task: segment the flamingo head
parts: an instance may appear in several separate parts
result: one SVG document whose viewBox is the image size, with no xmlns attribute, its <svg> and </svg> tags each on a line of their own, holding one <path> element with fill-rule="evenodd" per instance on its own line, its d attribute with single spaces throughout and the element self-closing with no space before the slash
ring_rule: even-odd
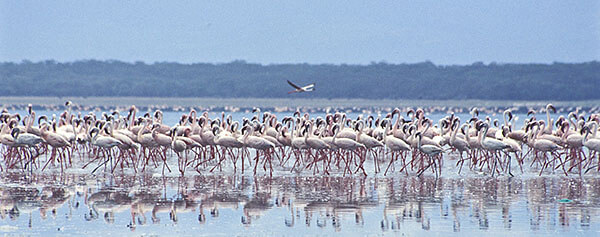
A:
<svg viewBox="0 0 600 237">
<path fill-rule="evenodd" d="M 554 114 L 555 112 L 556 114 L 556 109 L 552 104 L 548 104 L 546 107 L 547 112 L 548 111 L 552 110 Z"/>
<path fill-rule="evenodd" d="M 423 109 L 422 108 L 418 108 L 415 112 L 415 114 L 417 118 L 421 118 L 422 119 L 424 117 L 425 113 Z"/>
<path fill-rule="evenodd" d="M 479 115 L 479 111 L 477 107 L 473 107 L 471 110 L 470 114 L 474 117 L 478 117 Z"/>
<path fill-rule="evenodd" d="M 557 120 L 555 124 L 555 126 L 559 127 L 564 125 L 562 124 L 567 121 L 564 121 L 567 119 L 563 116 L 560 116 Z"/>
<path fill-rule="evenodd" d="M 481 122 L 483 121 L 477 121 L 475 127 L 477 131 L 478 129 L 478 131 L 482 129 L 483 128 L 487 128 L 490 126 L 486 123 Z"/>
<path fill-rule="evenodd" d="M 408 117 L 412 117 L 411 116 L 412 113 L 414 116 L 415 112 L 411 107 L 406 113 L 407 118 Z"/>
<path fill-rule="evenodd" d="M 420 141 L 422 139 L 422 135 L 421 131 L 419 131 L 414 134 L 415 138 L 419 139 Z"/>
<path fill-rule="evenodd" d="M 335 134 L 336 133 L 339 131 L 340 127 L 338 124 L 335 124 L 332 128 L 332 132 L 333 130 Z"/>
<path fill-rule="evenodd" d="M 210 127 L 219 126 L 221 122 L 220 119 L 216 118 L 218 119 L 213 120 L 210 124 L 211 124 Z"/>
<path fill-rule="evenodd" d="M 250 125 L 243 126 L 242 131 L 241 129 L 242 134 L 247 134 L 245 133 L 253 132 L 254 130 L 252 126 L 253 125 L 248 124 Z M 249 130 L 251 131 L 248 131 Z"/>
<path fill-rule="evenodd" d="M 392 119 L 395 114 L 400 114 L 400 112 L 401 112 L 399 108 L 396 107 L 396 109 L 395 107 L 391 114 L 392 117 Z"/>
<path fill-rule="evenodd" d="M 20 129 L 17 127 L 13 127 L 15 128 L 12 128 L 11 132 L 11 136 L 14 138 L 18 138 L 17 137 L 20 132 Z"/>
<path fill-rule="evenodd" d="M 94 133 L 98 133 L 100 131 L 98 127 L 95 127 L 93 128 L 89 131 L 90 138 L 91 136 L 92 138 Z"/>
<path fill-rule="evenodd" d="M 380 125 L 382 126 L 380 127 L 387 128 L 387 126 L 389 122 L 389 120 L 391 119 L 387 118 L 383 120 L 382 120 Z"/>
</svg>

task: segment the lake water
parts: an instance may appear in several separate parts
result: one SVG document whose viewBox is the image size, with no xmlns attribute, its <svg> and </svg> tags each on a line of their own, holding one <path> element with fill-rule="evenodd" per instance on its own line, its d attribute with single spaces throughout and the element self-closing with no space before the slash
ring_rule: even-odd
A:
<svg viewBox="0 0 600 237">
<path fill-rule="evenodd" d="M 19 235 L 206 235 L 280 236 L 285 235 L 337 235 L 360 236 L 368 235 L 443 236 L 483 235 L 504 236 L 512 234 L 530 235 L 583 236 L 600 235 L 600 177 L 594 173 L 582 177 L 566 177 L 561 173 L 546 172 L 540 176 L 535 171 L 525 167 L 524 173 L 516 172 L 514 178 L 503 175 L 492 178 L 487 174 L 467 171 L 458 175 L 452 161 L 445 163 L 441 178 L 436 179 L 428 174 L 420 178 L 398 173 L 363 176 L 334 174 L 327 176 L 308 172 L 294 173 L 277 168 L 272 178 L 265 172 L 240 174 L 227 169 L 213 173 L 188 172 L 183 178 L 175 171 L 164 176 L 155 170 L 136 174 L 130 171 L 102 172 L 92 175 L 89 169 L 70 168 L 63 175 L 55 168 L 29 175 L 17 170 L 0 172 L 0 233 Z M 172 125 L 178 121 L 180 113 L 165 112 L 164 123 Z M 234 120 L 252 114 L 233 113 Z M 433 114 L 428 116 L 436 121 L 445 114 Z M 461 113 L 462 122 L 471 115 Z M 519 127 L 525 116 L 520 114 Z M 37 111 L 39 115 L 53 112 Z M 221 113 L 211 113 L 212 118 Z M 349 114 L 353 119 L 359 114 Z"/>
</svg>

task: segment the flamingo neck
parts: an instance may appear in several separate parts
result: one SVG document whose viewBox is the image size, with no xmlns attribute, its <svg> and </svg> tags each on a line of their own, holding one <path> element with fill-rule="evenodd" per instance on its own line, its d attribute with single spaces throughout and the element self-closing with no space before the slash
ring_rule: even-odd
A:
<svg viewBox="0 0 600 237">
<path fill-rule="evenodd" d="M 571 124 L 573 127 L 576 132 L 578 130 L 577 121 L 573 116 L 569 116 L 568 118 L 569 124 Z M 572 120 L 575 119 L 575 121 Z"/>
<path fill-rule="evenodd" d="M 247 143 L 248 137 L 249 139 L 250 134 L 254 133 L 254 129 L 251 127 L 249 127 L 249 131 L 245 134 L 243 139 L 244 143 Z"/>
<path fill-rule="evenodd" d="M 546 127 L 546 126 L 545 124 L 541 124 L 539 130 L 536 135 L 536 138 L 543 134 Z"/>
<path fill-rule="evenodd" d="M 481 141 L 479 142 L 484 142 L 487 136 L 487 134 L 489 129 L 490 128 L 486 126 L 481 138 Z"/>
<path fill-rule="evenodd" d="M 133 109 L 130 121 L 130 125 L 129 127 L 131 130 L 134 126 L 134 123 L 135 119 L 136 111 L 137 110 Z"/>
<path fill-rule="evenodd" d="M 590 123 L 590 128 L 592 131 L 592 135 L 593 137 L 597 137 L 598 125 L 599 124 L 595 121 L 594 121 Z"/>
<path fill-rule="evenodd" d="M 454 144 L 455 139 L 456 141 L 456 136 L 459 129 L 460 131 L 460 127 L 458 125 L 456 129 L 452 131 L 452 135 L 450 140 L 452 144 L 453 142 Z"/>
</svg>

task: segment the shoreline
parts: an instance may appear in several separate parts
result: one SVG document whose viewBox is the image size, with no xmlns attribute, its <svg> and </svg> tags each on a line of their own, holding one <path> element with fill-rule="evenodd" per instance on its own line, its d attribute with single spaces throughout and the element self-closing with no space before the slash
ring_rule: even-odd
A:
<svg viewBox="0 0 600 237">
<path fill-rule="evenodd" d="M 578 108 L 585 111 L 596 112 L 600 111 L 600 100 L 568 101 L 534 101 L 482 100 L 399 100 L 383 99 L 379 100 L 365 99 L 343 99 L 267 98 L 207 98 L 175 97 L 34 97 L 28 96 L 26 97 L 0 97 L 0 107 L 12 110 L 24 109 L 29 103 L 38 109 L 55 110 L 63 109 L 66 101 L 72 101 L 75 107 L 85 110 L 97 110 L 126 109 L 133 105 L 142 110 L 150 110 L 159 109 L 173 111 L 184 111 L 193 108 L 202 110 L 225 111 L 239 111 L 250 110 L 254 107 L 259 107 L 281 112 L 300 110 L 312 111 L 317 110 L 339 110 L 362 111 L 366 110 L 387 111 L 397 107 L 401 108 L 414 107 L 428 108 L 429 112 L 444 111 L 465 112 L 476 106 L 482 110 L 491 110 L 495 112 L 506 109 L 511 109 L 517 111 L 526 111 L 530 109 L 536 110 L 544 107 L 551 102 L 556 108 L 573 111 Z"/>
</svg>

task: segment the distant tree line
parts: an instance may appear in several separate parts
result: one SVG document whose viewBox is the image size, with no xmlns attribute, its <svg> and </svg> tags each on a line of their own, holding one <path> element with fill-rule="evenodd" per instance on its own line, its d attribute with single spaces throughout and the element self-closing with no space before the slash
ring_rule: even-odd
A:
<svg viewBox="0 0 600 237">
<path fill-rule="evenodd" d="M 478 99 L 501 100 L 577 100 L 600 99 L 600 62 L 537 64 L 484 64 L 480 62 L 469 65 L 440 66 L 429 62 L 409 64 L 372 63 L 368 65 L 298 64 L 282 64 L 264 65 L 237 61 L 221 64 L 198 63 L 186 64 L 163 62 L 148 64 L 142 62 L 130 63 L 118 61 L 105 61 L 89 60 L 63 63 L 50 60 L 39 62 L 24 61 L 17 63 L 10 62 L 0 63 L 0 96 L 134 96 L 157 97 L 237 97 L 276 98 L 290 97 L 309 98 L 425 99 Z M 286 79 L 301 85 L 316 83 L 315 92 L 287 95 L 288 91 L 292 90 Z"/>
</svg>

